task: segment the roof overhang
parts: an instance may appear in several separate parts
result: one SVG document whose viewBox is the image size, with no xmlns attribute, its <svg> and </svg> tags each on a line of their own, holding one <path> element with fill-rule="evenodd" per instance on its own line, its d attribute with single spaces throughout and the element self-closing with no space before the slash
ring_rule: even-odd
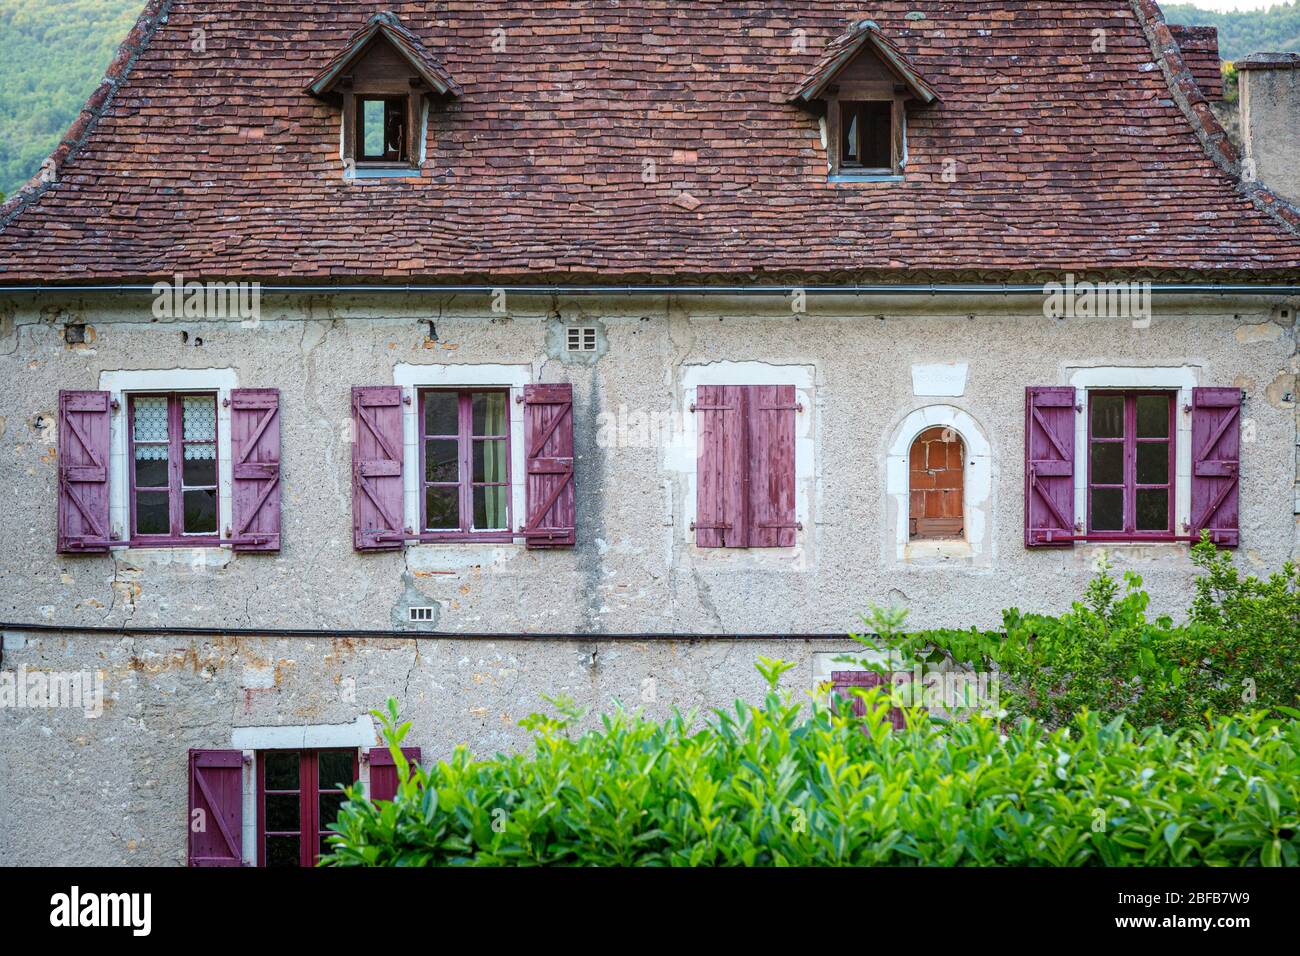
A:
<svg viewBox="0 0 1300 956">
<path fill-rule="evenodd" d="M 791 96 L 791 101 L 803 103 L 819 99 L 838 74 L 864 51 L 869 50 L 883 60 L 915 98 L 928 105 L 940 99 L 933 87 L 899 49 L 883 35 L 875 21 L 863 20 L 853 25 L 848 32 L 832 41 L 817 64 Z"/>
<path fill-rule="evenodd" d="M 347 72 L 348 67 L 366 52 L 372 42 L 380 38 L 386 40 L 432 90 L 441 95 L 456 96 L 460 94 L 460 87 L 441 64 L 413 33 L 402 25 L 396 15 L 390 12 L 374 14 L 364 27 L 353 34 L 346 45 L 304 88 L 307 93 L 319 97 L 328 94 Z"/>
</svg>

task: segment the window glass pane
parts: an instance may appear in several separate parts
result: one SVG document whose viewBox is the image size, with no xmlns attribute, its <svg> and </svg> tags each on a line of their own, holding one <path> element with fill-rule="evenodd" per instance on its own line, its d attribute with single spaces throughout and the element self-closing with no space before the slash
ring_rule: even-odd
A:
<svg viewBox="0 0 1300 956">
<path fill-rule="evenodd" d="M 497 530 L 506 528 L 508 488 L 503 486 L 490 486 L 473 488 L 474 512 L 473 528 L 483 530 Z"/>
<path fill-rule="evenodd" d="M 1124 480 L 1123 467 L 1123 442 L 1101 442 L 1091 444 L 1091 484 L 1122 484 Z"/>
<path fill-rule="evenodd" d="M 459 487 L 426 487 L 426 530 L 458 530 L 460 525 L 459 516 Z"/>
<path fill-rule="evenodd" d="M 1104 438 L 1109 437 L 1124 437 L 1124 397 L 1117 395 L 1092 396 L 1091 402 L 1092 436 Z"/>
<path fill-rule="evenodd" d="M 170 533 L 170 524 L 167 491 L 159 492 L 136 492 L 136 533 L 143 535 L 164 535 Z"/>
<path fill-rule="evenodd" d="M 459 443 L 455 440 L 426 440 L 425 465 L 425 480 L 429 482 L 456 482 L 459 477 Z"/>
<path fill-rule="evenodd" d="M 133 437 L 136 442 L 166 442 L 168 438 L 168 399 L 164 397 L 138 397 L 133 400 Z"/>
<path fill-rule="evenodd" d="M 1169 480 L 1169 444 L 1165 442 L 1138 442 L 1136 452 L 1136 479 L 1138 484 L 1167 484 Z"/>
<path fill-rule="evenodd" d="M 1124 531 L 1123 510 L 1123 489 L 1092 489 L 1091 528 L 1096 531 Z"/>
<path fill-rule="evenodd" d="M 475 393 L 472 397 L 472 410 L 473 434 L 487 436 L 503 436 L 507 433 L 506 398 L 505 393 Z"/>
<path fill-rule="evenodd" d="M 381 157 L 384 151 L 385 133 L 385 102 L 381 100 L 364 100 L 362 108 L 362 130 L 363 154 L 368 157 Z"/>
<path fill-rule="evenodd" d="M 344 793 L 322 793 L 319 797 L 319 805 L 318 814 L 320 831 L 326 831 L 329 824 L 334 823 L 338 817 L 339 809 L 342 803 L 346 799 Z"/>
<path fill-rule="evenodd" d="M 168 446 L 135 445 L 135 487 L 158 487 L 165 488 L 169 485 L 168 466 Z"/>
<path fill-rule="evenodd" d="M 1159 395 L 1143 395 L 1136 398 L 1136 424 L 1138 437 L 1152 437 L 1165 438 L 1169 437 L 1170 414 L 1170 397 Z"/>
<path fill-rule="evenodd" d="M 430 392 L 425 394 L 425 434 L 454 436 L 459 434 L 458 412 L 459 398 L 456 393 L 444 392 Z"/>
<path fill-rule="evenodd" d="M 217 529 L 217 498 L 215 489 L 194 491 L 190 490 L 183 491 L 184 525 L 185 532 L 190 534 L 215 533 Z"/>
<path fill-rule="evenodd" d="M 862 127 L 861 139 L 862 147 L 861 163 L 865 168 L 886 169 L 892 168 L 892 104 L 888 102 L 872 102 L 864 105 L 861 119 Z"/>
<path fill-rule="evenodd" d="M 507 478 L 507 463 L 506 440 L 485 440 L 473 442 L 473 482 L 505 482 Z"/>
<path fill-rule="evenodd" d="M 300 799 L 298 794 L 276 794 L 272 793 L 265 796 L 265 831 L 295 831 L 299 829 L 300 806 Z"/>
<path fill-rule="evenodd" d="M 353 754 L 348 751 L 323 751 L 318 756 L 318 789 L 329 790 L 351 785 L 355 782 L 353 766 Z"/>
<path fill-rule="evenodd" d="M 217 485 L 216 476 L 216 464 L 215 457 L 192 459 L 189 456 L 190 449 L 196 446 L 186 446 L 186 458 L 183 463 L 183 483 L 187 486 L 213 486 Z M 137 477 L 140 472 L 137 467 Z"/>
<path fill-rule="evenodd" d="M 296 867 L 300 865 L 299 846 L 299 836 L 267 836 L 266 841 L 266 866 L 271 867 Z"/>
<path fill-rule="evenodd" d="M 260 755 L 265 767 L 265 787 L 269 790 L 296 790 L 299 786 L 299 774 L 300 756 L 297 751 L 270 751 Z"/>
<path fill-rule="evenodd" d="M 214 442 L 216 437 L 216 405 L 214 396 L 184 396 L 182 400 L 183 422 L 183 437 L 185 441 Z M 215 446 L 197 446 L 194 453 L 199 457 L 207 457 L 215 455 Z M 186 457 L 190 457 L 190 450 L 186 448 Z"/>
<path fill-rule="evenodd" d="M 1168 489 L 1138 490 L 1136 501 L 1136 529 L 1140 531 L 1169 531 L 1169 519 L 1168 510 L 1169 504 Z"/>
</svg>

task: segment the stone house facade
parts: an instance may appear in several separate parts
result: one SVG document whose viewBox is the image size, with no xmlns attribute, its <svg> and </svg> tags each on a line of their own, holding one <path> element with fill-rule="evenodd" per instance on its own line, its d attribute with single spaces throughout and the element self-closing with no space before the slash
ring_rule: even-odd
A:
<svg viewBox="0 0 1300 956">
<path fill-rule="evenodd" d="M 1203 528 L 1250 569 L 1274 569 L 1297 554 L 1296 306 L 1300 303 L 1300 197 L 1284 174 L 1297 106 L 1291 59 L 1265 56 L 1247 72 L 1246 158 L 1237 157 L 1209 106 L 1220 93 L 1211 35 L 1168 25 L 1152 0 L 980 4 L 772 0 L 725 12 L 678 4 L 353 2 L 327 23 L 305 2 L 249 11 L 232 4 L 152 0 L 100 87 L 41 175 L 0 210 L 0 423 L 2 659 L 11 697 L 0 708 L 0 858 L 24 863 L 311 864 L 344 775 L 383 795 L 394 777 L 369 712 L 397 696 L 421 759 L 527 747 L 519 720 L 561 693 L 598 712 L 619 702 L 657 716 L 758 694 L 757 656 L 794 660 L 786 685 L 810 693 L 834 681 L 868 604 L 908 606 L 912 627 L 997 627 L 1003 607 L 1061 610 L 1080 594 L 1101 556 L 1141 574 L 1157 608 L 1176 614 L 1189 603 L 1190 542 Z"/>
</svg>

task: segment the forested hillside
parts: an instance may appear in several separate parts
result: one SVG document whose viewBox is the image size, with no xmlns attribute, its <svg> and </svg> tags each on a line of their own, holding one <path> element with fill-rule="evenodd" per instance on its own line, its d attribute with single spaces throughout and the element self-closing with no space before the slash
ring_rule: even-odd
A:
<svg viewBox="0 0 1300 956">
<path fill-rule="evenodd" d="M 1278 3 L 1269 9 L 1250 12 L 1220 13 L 1201 10 L 1192 4 L 1161 3 L 1169 22 L 1185 25 L 1215 26 L 1219 29 L 1221 57 L 1228 60 L 1234 60 L 1255 52 L 1300 52 L 1300 2 L 1293 0 L 1286 3 Z"/>
<path fill-rule="evenodd" d="M 0 192 L 10 194 L 38 171 L 105 72 L 117 48 L 145 6 L 145 0 L 0 0 Z"/>
<path fill-rule="evenodd" d="M 37 171 L 101 78 L 118 45 L 143 8 L 145 0 L 0 0 L 0 193 L 12 193 Z M 1170 21 L 1190 25 L 1213 25 L 1219 27 L 1223 57 L 1230 60 L 1255 51 L 1300 51 L 1300 0 L 1292 0 L 1266 11 L 1224 14 L 1202 11 L 1189 4 L 1163 4 Z"/>
</svg>

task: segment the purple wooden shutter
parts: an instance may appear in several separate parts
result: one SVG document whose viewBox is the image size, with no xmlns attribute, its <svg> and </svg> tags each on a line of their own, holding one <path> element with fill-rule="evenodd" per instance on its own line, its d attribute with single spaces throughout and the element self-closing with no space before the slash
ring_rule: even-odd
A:
<svg viewBox="0 0 1300 956">
<path fill-rule="evenodd" d="M 796 396 L 794 386 L 754 386 L 748 388 L 750 468 L 748 493 L 749 509 L 748 546 L 752 548 L 792 547 L 796 544 L 795 497 L 795 442 Z"/>
<path fill-rule="evenodd" d="M 696 388 L 695 411 L 697 419 L 696 518 L 695 522 L 696 544 L 700 548 L 747 547 L 749 539 L 749 504 L 747 496 L 749 485 L 749 389 L 744 386 L 702 386 Z"/>
<path fill-rule="evenodd" d="M 1074 525 L 1075 393 L 1073 387 L 1031 387 L 1026 390 L 1025 458 L 1026 464 L 1025 495 L 1025 547 L 1050 547 L 1073 546 Z"/>
<path fill-rule="evenodd" d="M 188 863 L 192 867 L 243 866 L 242 839 L 243 775 L 243 754 L 237 750 L 207 750 L 191 749 L 189 753 L 189 812 L 188 819 L 189 841 Z"/>
<path fill-rule="evenodd" d="M 1193 389 L 1192 448 L 1193 463 L 1191 512 L 1192 520 L 1191 533 L 1198 537 L 1203 529 L 1210 530 L 1213 543 L 1225 547 L 1237 547 L 1239 543 L 1240 415 L 1242 396 L 1241 389 L 1217 387 Z"/>
<path fill-rule="evenodd" d="M 403 429 L 401 388 L 396 386 L 363 387 L 355 385 L 352 390 L 352 406 L 354 433 L 353 454 L 353 509 L 354 547 L 358 550 L 399 549 L 404 541 Z"/>
<path fill-rule="evenodd" d="M 59 415 L 57 437 L 58 474 L 59 482 L 57 551 L 64 553 L 107 552 L 110 538 L 109 513 L 110 394 L 105 391 L 76 391 L 64 390 L 59 392 Z"/>
<path fill-rule="evenodd" d="M 854 715 L 860 717 L 865 716 L 865 702 L 850 691 L 854 688 L 860 688 L 864 690 L 880 686 L 888 689 L 893 681 L 890 677 L 867 671 L 833 671 L 832 676 L 832 694 L 850 701 Z M 899 708 L 895 707 L 890 709 L 888 717 L 893 727 L 900 730 L 906 727 L 905 713 Z"/>
<path fill-rule="evenodd" d="M 523 529 L 526 545 L 529 549 L 571 547 L 576 543 L 576 504 L 574 470 L 573 407 L 572 385 L 567 383 L 527 385 L 524 389 L 525 416 L 526 518 Z"/>
<path fill-rule="evenodd" d="M 372 801 L 381 800 L 393 800 L 397 792 L 399 781 L 393 756 L 387 747 L 376 747 L 369 750 L 370 779 L 369 796 Z M 404 747 L 400 750 L 409 762 L 418 763 L 421 758 L 421 750 L 417 747 Z"/>
<path fill-rule="evenodd" d="M 280 547 L 280 434 L 278 389 L 234 389 L 231 393 L 231 419 L 233 490 L 233 546 L 236 551 L 278 551 Z"/>
</svg>

